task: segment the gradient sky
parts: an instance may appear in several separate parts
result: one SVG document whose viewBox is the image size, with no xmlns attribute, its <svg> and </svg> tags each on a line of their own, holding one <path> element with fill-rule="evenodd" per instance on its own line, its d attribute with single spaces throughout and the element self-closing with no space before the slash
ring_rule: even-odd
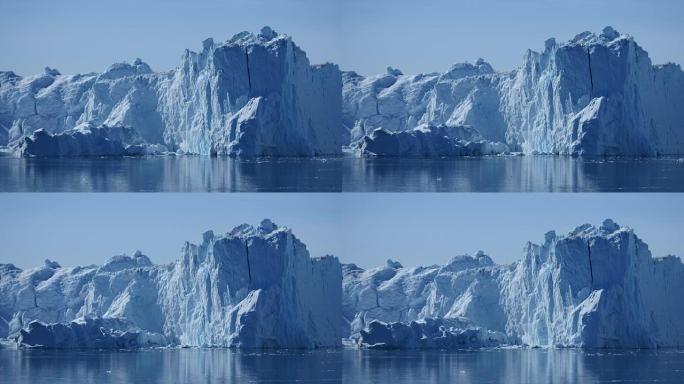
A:
<svg viewBox="0 0 684 384">
<path fill-rule="evenodd" d="M 119 0 L 112 2 L 81 0 L 0 0 L 0 70 L 12 70 L 23 75 L 38 73 L 46 66 L 58 68 L 63 73 L 102 71 L 111 63 L 141 57 L 157 70 L 171 69 L 177 65 L 184 48 L 199 49 L 202 40 L 208 36 L 222 41 L 242 30 L 256 31 L 265 24 L 292 36 L 315 63 L 330 61 L 337 63 L 345 70 L 356 70 L 364 74 L 380 73 L 390 64 L 408 73 L 445 70 L 453 63 L 484 57 L 497 69 L 508 70 L 519 65 L 526 48 L 541 49 L 545 39 L 552 36 L 565 40 L 584 30 L 600 31 L 606 24 L 635 36 L 638 42 L 648 50 L 656 63 L 672 61 L 684 64 L 684 0 L 462 0 L 287 0 Z"/>
<path fill-rule="evenodd" d="M 141 250 L 157 263 L 169 262 L 179 257 L 183 241 L 199 242 L 203 231 L 225 232 L 244 222 L 255 224 L 266 217 L 289 227 L 308 247 L 312 255 L 334 254 L 344 262 L 353 262 L 365 267 L 381 265 L 388 258 L 399 260 L 406 266 L 442 263 L 456 255 L 484 250 L 500 263 L 518 260 L 526 241 L 542 242 L 544 232 L 553 229 L 563 234 L 584 223 L 598 224 L 609 216 L 620 224 L 631 226 L 658 257 L 669 253 L 684 255 L 682 232 L 684 225 L 684 194 L 561 194 L 514 193 L 498 194 L 349 193 L 343 194 L 174 194 L 104 194 L 55 193 L 51 194 L 0 194 L 0 245 L 0 263 L 13 263 L 21 267 L 40 266 L 46 257 L 66 265 L 100 264 L 113 255 Z"/>
</svg>

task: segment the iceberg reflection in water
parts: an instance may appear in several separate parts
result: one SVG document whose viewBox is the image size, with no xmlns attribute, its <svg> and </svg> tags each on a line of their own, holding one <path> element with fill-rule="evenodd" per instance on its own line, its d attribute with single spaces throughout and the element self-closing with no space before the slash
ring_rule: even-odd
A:
<svg viewBox="0 0 684 384">
<path fill-rule="evenodd" d="M 22 158 L 0 157 L 0 191 L 73 192 L 110 191 L 114 192 L 163 191 L 168 192 L 191 191 L 250 192 L 257 191 L 290 192 L 389 191 L 424 192 L 428 191 L 529 192 L 561 191 L 576 192 L 596 191 L 655 192 L 684 192 L 684 160 L 676 158 L 630 159 L 587 159 L 562 156 L 523 156 L 423 159 L 369 158 L 342 157 L 309 159 L 299 158 L 240 160 L 224 157 L 187 156 L 171 157 L 114 158 Z"/>
<path fill-rule="evenodd" d="M 365 158 L 349 159 L 344 163 L 343 178 L 344 191 L 441 192 L 457 191 L 470 192 L 615 192 L 619 191 L 644 192 L 684 191 L 684 161 L 673 158 L 631 159 L 591 159 L 566 156 L 495 156 L 487 157 L 448 159 L 411 159 Z"/>
<path fill-rule="evenodd" d="M 356 383 L 389 382 L 394 384 L 409 383 L 547 383 L 640 382 L 644 381 L 665 382 L 678 382 L 684 369 L 683 351 L 670 350 L 650 351 L 616 351 L 516 349 L 448 352 L 337 350 L 327 351 L 237 352 L 227 349 L 165 349 L 134 351 L 76 351 L 0 350 L 0 369 L 4 383 L 12 383 L 133 382 L 166 383 L 287 382 L 333 382 Z"/>
<path fill-rule="evenodd" d="M 337 192 L 341 190 L 340 161 L 335 159 L 299 159 L 237 160 L 226 157 L 213 158 L 205 156 L 183 156 L 179 157 L 104 158 L 0 158 L 0 191 L 87 192 L 199 192 L 203 191 L 236 192 L 276 191 L 281 192 Z"/>
</svg>

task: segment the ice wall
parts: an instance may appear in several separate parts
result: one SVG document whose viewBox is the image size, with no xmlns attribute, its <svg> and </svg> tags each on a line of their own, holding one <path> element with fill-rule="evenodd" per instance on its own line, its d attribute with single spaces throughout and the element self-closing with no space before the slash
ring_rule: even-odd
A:
<svg viewBox="0 0 684 384">
<path fill-rule="evenodd" d="M 89 347 L 96 344 L 117 346 L 166 342 L 171 345 L 216 346 L 243 348 L 302 348 L 333 347 L 341 344 L 340 324 L 341 314 L 341 269 L 336 257 L 310 258 L 305 246 L 287 229 L 265 220 L 257 227 L 242 225 L 223 235 L 206 232 L 200 245 L 186 243 L 181 259 L 169 265 L 153 265 L 147 257 L 139 253 L 132 256 L 115 256 L 103 265 L 67 268 L 48 260 L 43 267 L 21 270 L 9 264 L 0 265 L 0 337 L 8 337 L 32 345 Z M 87 335 L 98 334 L 110 341 L 98 344 L 88 340 Z M 35 320 L 45 324 L 31 325 Z"/>
<path fill-rule="evenodd" d="M 357 335 L 375 320 L 389 323 L 436 319 L 466 319 L 479 329 L 506 334 L 508 343 L 550 347 L 559 346 L 594 347 L 602 348 L 669 347 L 684 345 L 684 313 L 678 304 L 679 294 L 684 288 L 684 265 L 678 257 L 653 258 L 646 244 L 629 229 L 607 220 L 600 226 L 583 225 L 563 237 L 549 231 L 541 245 L 527 243 L 522 260 L 509 265 L 495 265 L 488 256 L 479 253 L 475 256 L 459 256 L 442 266 L 405 268 L 394 261 L 383 267 L 366 270 L 345 264 L 343 281 L 345 333 Z"/>
<path fill-rule="evenodd" d="M 590 155 L 627 155 L 646 156 L 682 154 L 684 150 L 684 74 L 677 64 L 653 65 L 647 53 L 630 37 L 607 26 L 599 35 L 585 31 L 564 44 L 548 39 L 542 52 L 529 51 L 524 55 L 523 64 L 515 71 L 498 73 L 481 58 L 474 64 L 457 64 L 444 73 L 405 75 L 392 67 L 383 75 L 365 77 L 349 71 L 343 74 L 343 122 L 351 131 L 351 141 L 356 142 L 380 127 L 391 132 L 411 130 L 421 124 L 456 126 L 467 125 L 478 131 L 486 140 L 506 143 L 512 150 L 532 154 L 536 153 Z"/>
<path fill-rule="evenodd" d="M 290 38 L 265 27 L 257 35 L 243 32 L 222 43 L 206 39 L 200 52 L 185 51 L 179 67 L 169 72 L 153 72 L 148 65 L 137 58 L 133 64 L 121 63 L 112 65 L 105 72 L 68 76 L 48 67 L 43 74 L 23 78 L 11 72 L 0 72 L 0 145 L 18 147 L 36 131 L 41 129 L 49 135 L 70 134 L 72 128 L 84 124 L 92 126 L 122 126 L 134 129 L 148 145 L 164 145 L 170 151 L 201 154 L 225 154 L 233 156 L 308 156 L 337 154 L 348 140 L 341 123 L 341 73 L 335 64 L 310 65 L 305 53 Z M 22 150 L 19 155 L 46 156 L 46 151 Z M 97 151 L 99 146 L 84 149 L 84 156 Z M 124 147 L 136 143 L 124 142 Z"/>
</svg>

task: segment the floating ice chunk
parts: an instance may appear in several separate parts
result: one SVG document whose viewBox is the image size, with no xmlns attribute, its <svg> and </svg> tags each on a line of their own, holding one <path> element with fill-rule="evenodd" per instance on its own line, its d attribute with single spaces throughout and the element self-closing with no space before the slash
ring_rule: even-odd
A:
<svg viewBox="0 0 684 384">
<path fill-rule="evenodd" d="M 142 139 L 134 129 L 122 126 L 106 126 L 94 127 L 85 124 L 58 134 L 52 134 L 42 129 L 37 130 L 27 137 L 16 147 L 15 152 L 21 156 L 42 157 L 73 156 L 117 156 L 146 154 L 146 148 Z"/>
<path fill-rule="evenodd" d="M 493 332 L 474 327 L 466 321 L 459 319 L 433 319 L 427 318 L 407 323 L 396 322 L 392 323 L 385 323 L 375 320 L 371 321 L 359 334 L 355 341 L 361 348 L 382 349 L 463 349 L 504 346 L 508 339 L 502 332 Z"/>
<path fill-rule="evenodd" d="M 122 330 L 117 328 L 127 328 L 122 322 L 113 320 L 81 318 L 64 324 L 45 324 L 38 321 L 31 321 L 26 328 L 21 330 L 16 342 L 23 347 L 54 349 L 88 348 L 99 349 L 133 349 L 165 346 L 168 344 L 166 338 L 161 334 L 135 330 Z"/>
<path fill-rule="evenodd" d="M 380 128 L 375 130 L 355 146 L 361 154 L 389 157 L 446 157 L 490 155 L 508 153 L 508 148 L 506 144 L 489 142 L 482 140 L 477 132 L 468 127 L 444 127 L 421 126 L 409 131 L 391 132 Z"/>
</svg>

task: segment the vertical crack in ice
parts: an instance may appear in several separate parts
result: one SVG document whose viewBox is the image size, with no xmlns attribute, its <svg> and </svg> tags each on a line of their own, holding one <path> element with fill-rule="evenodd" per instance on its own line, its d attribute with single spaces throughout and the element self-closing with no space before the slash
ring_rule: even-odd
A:
<svg viewBox="0 0 684 384">
<path fill-rule="evenodd" d="M 591 87 L 590 96 L 593 97 L 594 90 L 593 77 L 592 69 L 591 64 L 591 55 L 589 49 L 587 49 L 588 66 L 589 70 L 589 74 Z"/>
<path fill-rule="evenodd" d="M 251 76 L 249 62 L 249 56 L 247 48 L 246 50 L 245 48 L 246 65 L 248 81 L 248 86 L 249 88 L 248 93 L 249 91 L 248 96 L 251 96 L 252 89 L 251 82 Z"/>
<path fill-rule="evenodd" d="M 249 283 L 251 286 L 251 268 L 249 256 L 249 250 L 247 242 L 245 240 L 245 248 L 247 265 L 248 271 L 248 275 Z"/>
<path fill-rule="evenodd" d="M 593 269 L 591 257 L 591 249 L 590 244 L 587 244 L 588 255 L 590 271 L 591 283 L 591 288 L 593 289 L 594 280 L 593 275 Z"/>
<path fill-rule="evenodd" d="M 212 280 L 211 275 L 207 275 L 205 280 L 206 298 L 207 296 L 206 305 L 206 311 L 207 321 L 210 322 L 212 321 L 212 308 L 213 304 L 212 299 L 212 284 L 211 286 Z"/>
</svg>

